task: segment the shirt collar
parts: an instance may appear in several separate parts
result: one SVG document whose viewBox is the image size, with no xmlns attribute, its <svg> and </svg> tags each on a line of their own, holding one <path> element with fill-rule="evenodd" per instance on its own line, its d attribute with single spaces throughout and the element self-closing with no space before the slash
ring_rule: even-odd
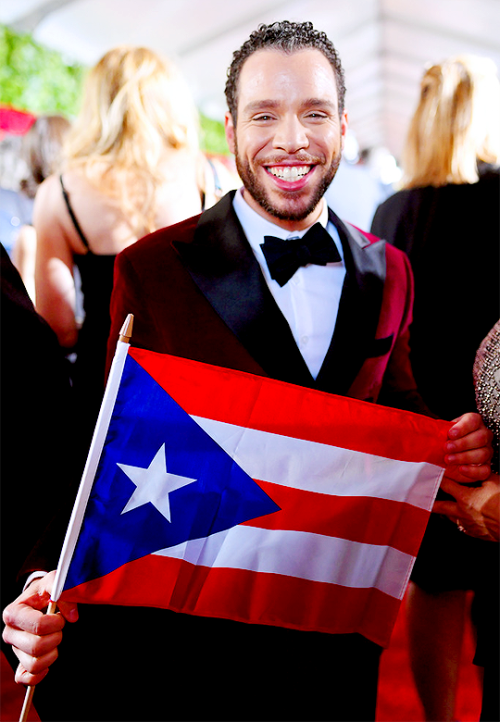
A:
<svg viewBox="0 0 500 722">
<path fill-rule="evenodd" d="M 286 240 L 290 238 L 302 237 L 309 228 L 298 231 L 288 231 L 273 223 L 259 214 L 248 205 L 243 196 L 241 188 L 236 191 L 233 201 L 233 206 L 236 214 L 254 254 L 262 268 L 269 284 L 271 280 L 261 246 L 264 241 L 264 236 L 269 235 Z M 327 201 L 322 199 L 323 207 L 318 221 L 327 231 L 334 240 L 342 260 L 344 260 L 344 253 L 341 241 L 335 225 L 330 222 Z"/>
<path fill-rule="evenodd" d="M 302 237 L 309 228 L 298 231 L 289 231 L 271 222 L 259 214 L 252 208 L 248 205 L 243 196 L 243 190 L 241 187 L 235 194 L 233 202 L 233 206 L 237 216 L 248 240 L 254 250 L 260 250 L 260 246 L 263 242 L 264 236 L 269 235 L 286 240 L 290 238 Z M 320 216 L 317 221 L 326 229 L 329 220 L 327 202 L 322 198 L 323 207 Z"/>
</svg>

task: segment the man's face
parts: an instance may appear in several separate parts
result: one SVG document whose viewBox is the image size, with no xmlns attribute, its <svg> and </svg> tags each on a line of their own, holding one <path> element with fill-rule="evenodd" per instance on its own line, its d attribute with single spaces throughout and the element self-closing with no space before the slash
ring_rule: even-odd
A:
<svg viewBox="0 0 500 722">
<path fill-rule="evenodd" d="M 339 116 L 336 82 L 333 69 L 324 55 L 316 49 L 305 49 L 289 54 L 276 50 L 264 49 L 256 52 L 247 59 L 241 70 L 238 88 L 238 113 L 236 129 L 230 115 L 226 114 L 226 134 L 230 150 L 234 153 L 238 171 L 243 182 L 245 199 L 259 214 L 287 229 L 295 230 L 307 227 L 319 217 L 322 207 L 319 202 L 334 176 L 340 161 L 347 121 L 346 112 Z"/>
</svg>

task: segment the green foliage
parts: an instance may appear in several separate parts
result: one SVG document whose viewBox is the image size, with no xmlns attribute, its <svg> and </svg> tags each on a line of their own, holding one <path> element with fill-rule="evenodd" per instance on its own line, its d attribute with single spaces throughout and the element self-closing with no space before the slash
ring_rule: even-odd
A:
<svg viewBox="0 0 500 722">
<path fill-rule="evenodd" d="M 4 25 L 0 25 L 0 103 L 13 106 L 36 114 L 49 113 L 58 113 L 70 117 L 75 115 L 78 111 L 85 69 L 81 65 L 65 63 L 60 53 L 46 48 L 34 41 L 30 35 L 16 33 Z"/>
<path fill-rule="evenodd" d="M 62 114 L 69 118 L 78 114 L 86 68 L 78 64 L 69 64 L 64 61 L 60 53 L 40 45 L 28 34 L 19 34 L 4 25 L 0 25 L 0 103 L 36 114 Z M 223 124 L 200 114 L 201 136 L 201 147 L 208 152 L 216 154 L 228 154 Z"/>
<path fill-rule="evenodd" d="M 208 152 L 220 155 L 228 155 L 229 152 L 225 135 L 224 124 L 221 122 L 211 119 L 200 113 L 201 137 L 201 145 L 204 150 Z"/>
</svg>

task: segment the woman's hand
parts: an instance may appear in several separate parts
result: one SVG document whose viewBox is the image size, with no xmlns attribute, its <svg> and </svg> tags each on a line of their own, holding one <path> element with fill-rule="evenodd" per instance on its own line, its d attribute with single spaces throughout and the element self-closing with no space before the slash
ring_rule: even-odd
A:
<svg viewBox="0 0 500 722">
<path fill-rule="evenodd" d="M 448 477 L 444 476 L 440 487 L 447 493 L 454 497 L 455 501 L 435 501 L 432 511 L 446 516 L 470 536 L 491 541 L 499 542 L 500 512 L 500 480 L 498 474 L 491 474 L 489 478 L 478 487 L 473 488 L 460 485 Z"/>
</svg>

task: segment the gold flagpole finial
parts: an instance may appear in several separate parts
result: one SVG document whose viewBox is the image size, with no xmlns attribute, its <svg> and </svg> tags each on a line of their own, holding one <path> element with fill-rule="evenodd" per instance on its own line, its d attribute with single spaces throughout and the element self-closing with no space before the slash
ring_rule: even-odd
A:
<svg viewBox="0 0 500 722">
<path fill-rule="evenodd" d="M 133 314 L 128 314 L 126 319 L 121 329 L 119 337 L 119 341 L 126 343 L 129 343 L 132 336 L 134 318 Z"/>
</svg>

